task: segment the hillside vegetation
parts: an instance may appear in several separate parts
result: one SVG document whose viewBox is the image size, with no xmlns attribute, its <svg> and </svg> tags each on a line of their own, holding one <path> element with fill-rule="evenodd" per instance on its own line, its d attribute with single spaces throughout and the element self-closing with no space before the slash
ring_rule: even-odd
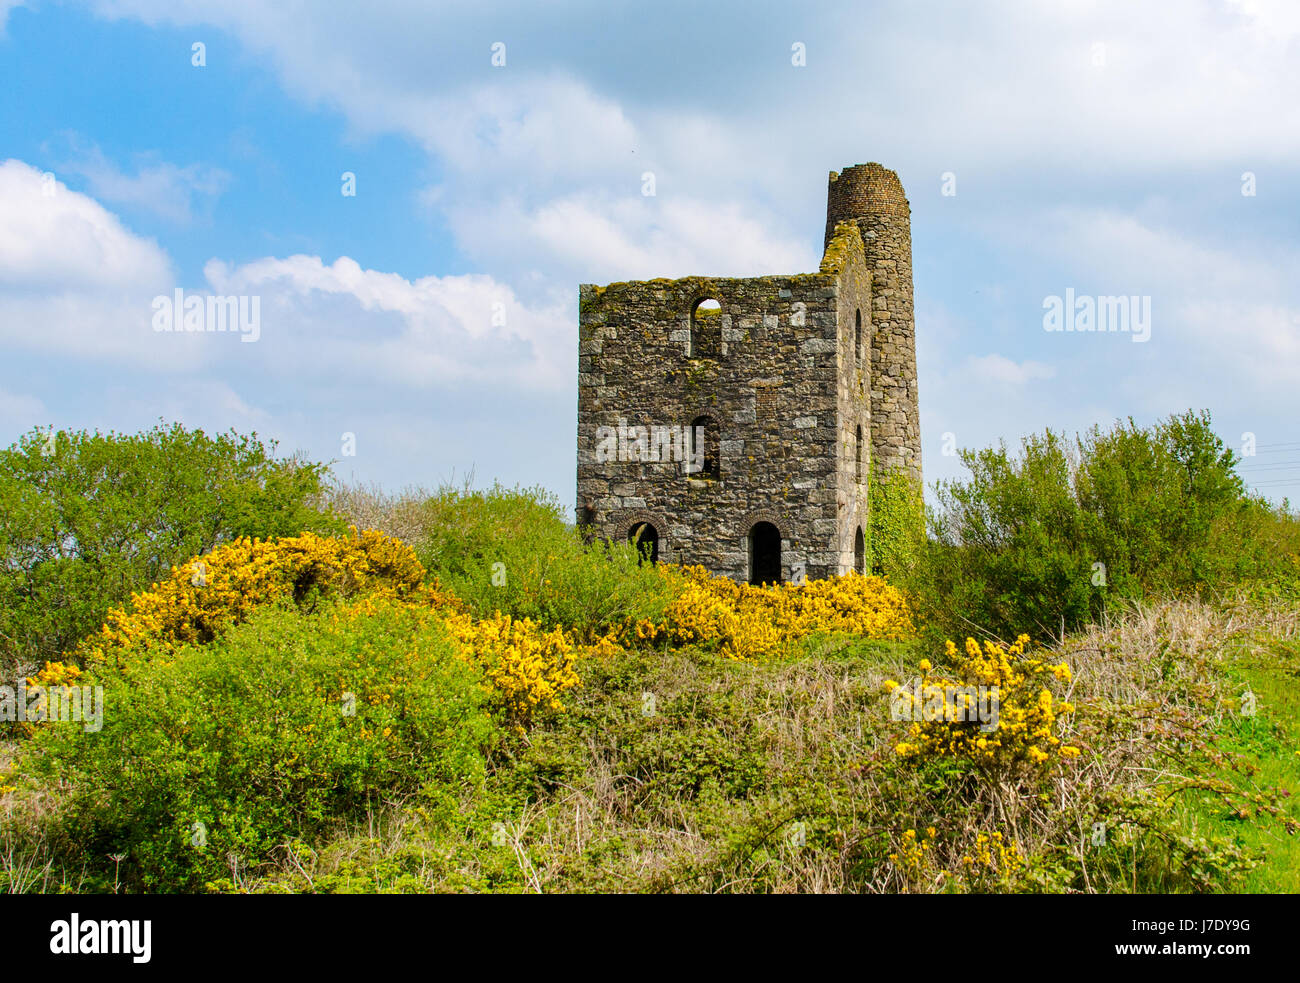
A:
<svg viewBox="0 0 1300 983">
<path fill-rule="evenodd" d="M 1296 891 L 1300 635 L 1300 524 L 1288 511 L 1248 497 L 1207 416 L 1185 414 L 1145 430 L 1129 423 L 1070 442 L 1053 433 L 965 457 L 972 478 L 942 487 L 927 528 L 897 529 L 872 549 L 883 573 L 759 589 L 687 569 L 642 563 L 630 544 L 587 542 L 540 489 L 385 492 L 328 485 L 324 467 L 277 458 L 253 437 L 211 438 L 172 427 L 137 436 L 32 433 L 0 456 L 0 631 L 6 683 L 103 688 L 102 726 L 31 720 L 0 724 L 0 887 L 12 891 L 422 892 L 1153 891 Z M 977 686 L 998 687 L 997 716 L 986 725 L 924 712 L 910 700 Z"/>
</svg>

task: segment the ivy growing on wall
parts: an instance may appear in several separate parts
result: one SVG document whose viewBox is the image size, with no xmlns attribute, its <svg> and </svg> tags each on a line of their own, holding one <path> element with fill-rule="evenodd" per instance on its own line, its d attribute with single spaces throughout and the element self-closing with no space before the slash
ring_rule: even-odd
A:
<svg viewBox="0 0 1300 983">
<path fill-rule="evenodd" d="M 925 511 L 922 485 L 908 471 L 874 466 L 869 477 L 870 528 L 867 547 L 871 573 L 896 576 L 912 568 L 917 560 L 925 538 Z"/>
</svg>

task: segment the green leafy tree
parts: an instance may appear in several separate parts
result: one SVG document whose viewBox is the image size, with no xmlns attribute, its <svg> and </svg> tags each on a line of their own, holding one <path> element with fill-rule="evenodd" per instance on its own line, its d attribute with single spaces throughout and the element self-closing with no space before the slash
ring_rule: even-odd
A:
<svg viewBox="0 0 1300 983">
<path fill-rule="evenodd" d="M 240 536 L 267 537 L 336 529 L 340 524 L 314 507 L 328 466 L 274 456 L 275 445 L 231 432 L 211 437 L 202 431 L 161 425 L 139 434 L 32 430 L 0 454 L 0 666 L 8 675 L 56 658 L 101 623 L 107 610 L 154 582 L 171 567 Z"/>
<path fill-rule="evenodd" d="M 1300 527 L 1291 515 L 1245 493 L 1234 454 L 1213 431 L 1209 413 L 1188 411 L 1143 429 L 1130 419 L 1104 431 L 1097 426 L 1072 441 L 1049 430 L 1024 440 L 1018 456 L 1003 446 L 961 453 L 970 478 L 937 484 L 930 540 L 905 578 L 923 607 L 927 622 L 947 634 L 988 632 L 1009 639 L 1024 630 L 1042 639 L 1095 619 L 1113 600 L 1212 592 L 1245 579 L 1279 576 L 1290 563 Z"/>
</svg>

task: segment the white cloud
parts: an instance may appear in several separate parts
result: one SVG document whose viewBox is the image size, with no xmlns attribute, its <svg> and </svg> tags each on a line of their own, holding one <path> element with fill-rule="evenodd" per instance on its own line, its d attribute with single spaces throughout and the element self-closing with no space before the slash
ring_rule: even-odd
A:
<svg viewBox="0 0 1300 983">
<path fill-rule="evenodd" d="M 545 256 L 548 275 L 561 282 L 603 282 L 693 275 L 740 276 L 769 273 L 816 272 L 820 257 L 820 242 L 792 240 L 773 233 L 761 214 L 750 213 L 735 202 L 710 202 L 677 197 L 647 198 L 634 191 L 626 195 L 596 194 L 569 195 L 529 208 L 509 199 L 470 206 L 455 204 L 448 209 L 449 221 L 461 244 L 473 255 L 492 255 L 494 267 L 526 271 Z"/>
<path fill-rule="evenodd" d="M 188 224 L 194 217 L 196 199 L 207 205 L 224 191 L 230 182 L 230 175 L 222 169 L 204 164 L 192 164 L 182 167 L 169 162 L 151 160 L 146 156 L 140 160 L 134 175 L 128 174 L 107 158 L 97 146 L 84 146 L 74 138 L 73 145 L 75 156 L 63 168 L 86 179 L 90 194 L 97 199 L 117 205 L 144 209 L 176 224 Z"/>
<path fill-rule="evenodd" d="M 1275 388 L 1275 394 L 1292 394 L 1300 380 L 1300 287 L 1290 271 L 1300 268 L 1300 249 L 1266 242 L 1225 246 L 1218 237 L 1207 239 L 1155 225 L 1132 214 L 1107 210 L 1070 208 L 1051 212 L 1036 232 L 1021 232 L 1028 247 L 1056 257 L 1071 282 L 1060 283 L 1054 293 L 1073 285 L 1079 293 L 1151 296 L 1151 351 L 1159 353 L 1160 364 L 1145 366 L 1144 371 L 1167 372 L 1180 390 L 1198 386 L 1201 394 L 1213 393 L 1229 382 L 1236 393 L 1259 395 L 1261 388 Z"/>
<path fill-rule="evenodd" d="M 651 277 L 686 265 L 686 272 L 714 274 L 810 270 L 818 257 L 810 247 L 821 243 L 816 221 L 791 228 L 778 208 L 757 208 L 747 199 L 755 186 L 783 203 L 774 177 L 789 174 L 787 146 L 774 154 L 769 143 L 748 129 L 693 110 L 639 110 L 635 120 L 624 105 L 565 68 L 514 67 L 524 60 L 520 49 L 510 68 L 493 73 L 483 45 L 482 71 L 429 73 L 430 52 L 405 45 L 402 40 L 432 18 L 428 8 L 390 2 L 344 31 L 261 5 L 154 4 L 147 0 L 118 0 L 97 5 L 107 14 L 186 24 L 212 23 L 235 32 L 251 49 L 269 52 L 288 89 L 306 101 L 336 106 L 361 133 L 396 132 L 414 139 L 437 161 L 441 181 L 422 195 L 423 202 L 444 212 L 464 252 L 499 275 L 516 277 L 542 270 L 552 278 L 595 281 L 599 270 L 634 268 Z M 642 175 L 655 174 L 658 210 L 643 209 Z M 760 160 L 764 165 L 737 170 L 736 160 Z M 577 223 L 571 235 L 563 235 L 563 223 Z M 526 238 L 518 241 L 522 219 Z"/>
<path fill-rule="evenodd" d="M 218 432 L 233 428 L 242 433 L 255 431 L 264 436 L 275 436 L 277 420 L 266 409 L 251 404 L 228 383 L 215 379 L 176 376 L 160 380 L 145 389 L 112 383 L 100 395 L 104 417 L 130 421 L 126 426 L 137 429 L 150 427 L 159 419 L 184 421 L 189 427 L 200 427 Z"/>
<path fill-rule="evenodd" d="M 265 258 L 234 268 L 214 260 L 204 270 L 212 293 L 261 296 L 261 340 L 233 357 L 257 360 L 261 372 L 289 375 L 323 373 L 376 383 L 389 382 L 412 386 L 447 384 L 552 389 L 569 384 L 576 336 L 576 304 L 557 299 L 537 304 L 523 304 L 510 288 L 485 275 L 433 276 L 408 280 L 396 274 L 364 269 L 347 256 L 327 265 L 318 257 Z"/>
<path fill-rule="evenodd" d="M 1300 155 L 1300 76 L 1293 70 L 1297 15 L 1288 0 L 1240 0 L 1219 4 L 1097 2 L 1034 7 L 1006 0 L 977 11 L 956 4 L 940 11 L 884 6 L 870 20 L 870 57 L 863 57 L 863 12 L 855 5 L 811 7 L 800 24 L 811 44 L 808 70 L 791 69 L 785 46 L 769 59 L 761 28 L 739 40 L 684 52 L 657 33 L 666 62 L 628 62 L 628 51 L 618 43 L 591 43 L 578 58 L 573 42 L 606 7 L 581 1 L 547 17 L 520 11 L 506 31 L 491 12 L 432 8 L 415 0 L 375 0 L 364 17 L 302 19 L 294 9 L 245 0 L 99 0 L 95 8 L 108 16 L 228 30 L 279 73 L 287 89 L 306 103 L 338 109 L 358 133 L 403 133 L 428 150 L 441 177 L 423 200 L 443 212 L 463 252 L 480 267 L 518 283 L 533 273 L 563 284 L 617 277 L 806 271 L 820 242 L 818 217 L 825 171 L 878 154 L 900 171 L 914 198 L 938 187 L 939 170 L 954 168 L 966 196 L 1015 172 L 1039 199 L 1064 194 L 1083 174 L 1148 175 L 1189 167 L 1287 165 Z M 693 36 L 707 39 L 738 12 L 728 7 L 691 13 Z M 501 36 L 509 42 L 509 66 L 492 69 L 488 44 Z M 638 197 L 644 172 L 654 172 L 659 192 L 653 209 Z M 660 19 L 680 18 L 686 7 L 669 2 Z M 1104 64 L 1093 63 L 1098 43 L 1104 45 Z"/>
<path fill-rule="evenodd" d="M 24 5 L 23 0 L 0 0 L 0 37 L 4 36 L 9 12 Z"/>
<path fill-rule="evenodd" d="M 1109 288 L 1098 292 L 1151 294 L 1181 287 L 1197 293 L 1217 292 L 1256 296 L 1261 291 L 1276 293 L 1292 280 L 1287 272 L 1300 257 L 1293 245 L 1278 252 L 1273 243 L 1226 249 L 1217 236 L 1208 241 L 1193 234 L 1163 227 L 1130 212 L 1096 208 L 1062 207 L 1047 212 L 1037 230 L 1019 229 L 1013 234 L 1055 254 L 1072 275 L 1104 280 Z"/>
<path fill-rule="evenodd" d="M 318 256 L 267 257 L 235 267 L 214 259 L 205 266 L 206 284 L 193 288 L 176 283 L 167 255 L 153 242 L 135 235 L 94 199 L 55 183 L 52 196 L 40 171 L 13 159 L 0 166 L 0 339 L 15 347 L 70 358 L 104 359 L 156 368 L 187 369 L 224 365 L 246 374 L 283 378 L 316 372 L 354 379 L 365 385 L 489 384 L 548 390 L 570 384 L 577 299 L 566 294 L 523 303 L 509 287 L 483 274 L 407 279 L 394 273 L 363 269 L 348 256 L 326 265 Z M 152 328 L 153 297 L 171 295 L 179 286 L 189 293 L 258 297 L 261 311 L 260 341 L 251 345 L 225 333 L 157 333 Z"/>
<path fill-rule="evenodd" d="M 47 181 L 42 172 L 20 161 L 10 159 L 0 167 L 0 283 L 15 286 L 57 285 L 62 288 L 103 289 L 125 284 L 156 283 L 169 278 L 169 261 L 155 242 L 131 234 L 115 216 L 90 197 L 70 190 L 58 180 Z"/>
<path fill-rule="evenodd" d="M 625 170 L 634 179 L 640 163 L 632 157 L 642 138 L 619 104 L 590 90 L 584 83 L 565 75 L 554 75 L 468 85 L 447 92 L 401 93 L 389 106 L 390 124 L 420 139 L 460 180 L 469 177 L 485 185 L 505 179 L 511 183 L 498 191 L 519 187 L 537 190 L 556 185 L 563 187 L 594 179 L 608 180 L 611 175 Z M 375 121 L 367 106 L 356 106 L 354 111 L 366 113 L 362 118 Z"/>
<path fill-rule="evenodd" d="M 866 14 L 855 4 L 817 5 L 801 12 L 800 29 L 809 42 L 809 66 L 802 76 L 790 67 L 787 43 L 770 51 L 771 33 L 759 27 L 724 42 L 713 31 L 731 29 L 743 5 L 664 3 L 655 13 L 659 21 L 689 18 L 697 50 L 681 50 L 679 38 L 656 33 L 663 46 L 629 66 L 624 35 L 638 30 L 634 20 L 584 46 L 595 18 L 609 17 L 606 3 L 578 2 L 540 16 L 521 10 L 506 25 L 490 7 L 468 10 L 434 8 L 420 0 L 374 0 L 363 17 L 302 18 L 295 7 L 240 0 L 99 0 L 95 8 L 109 16 L 188 25 L 210 24 L 234 33 L 252 50 L 265 53 L 295 95 L 339 107 L 359 130 L 399 129 L 421 139 L 460 172 L 530 158 L 536 177 L 603 169 L 630 151 L 656 156 L 669 133 L 655 133 L 645 106 L 668 107 L 679 124 L 711 105 L 700 150 L 717 141 L 749 146 L 756 131 L 770 157 L 821 156 L 840 134 L 853 136 L 855 155 L 872 131 L 887 143 L 903 132 L 918 158 L 959 154 L 966 162 L 1020 160 L 1084 163 L 1099 148 L 1127 147 L 1129 165 L 1236 159 L 1244 152 L 1283 161 L 1300 146 L 1300 111 L 1292 45 L 1299 17 L 1291 0 L 1252 0 L 1191 4 L 1179 0 L 1134 4 L 1121 0 L 1034 6 L 1003 0 L 980 7 L 885 5 Z M 509 67 L 495 70 L 489 66 L 489 43 L 502 37 L 509 41 Z M 581 74 L 568 83 L 555 78 L 557 64 Z M 1104 44 L 1105 64 L 1094 64 L 1094 44 Z M 634 95 L 610 98 L 615 88 Z"/>
<path fill-rule="evenodd" d="M 1204 363 L 1218 375 L 1219 384 L 1230 383 L 1244 394 L 1270 390 L 1292 396 L 1300 384 L 1300 302 L 1289 306 L 1246 298 L 1234 300 L 1220 298 L 1191 299 L 1175 310 L 1174 319 L 1183 326 L 1203 357 Z"/>
<path fill-rule="evenodd" d="M 156 345 L 150 326 L 151 299 L 158 294 L 170 292 L 174 281 L 167 255 L 151 240 L 135 235 L 96 201 L 55 181 L 47 181 L 39 170 L 15 159 L 0 165 L 0 341 L 17 349 L 47 352 L 66 358 L 90 357 L 173 365 L 182 364 L 178 349 Z"/>
<path fill-rule="evenodd" d="M 966 366 L 973 380 L 1008 385 L 1023 385 L 1033 380 L 1052 379 L 1056 375 L 1054 367 L 1030 359 L 1018 362 L 998 354 L 990 354 L 985 356 L 973 356 L 967 359 Z"/>
</svg>

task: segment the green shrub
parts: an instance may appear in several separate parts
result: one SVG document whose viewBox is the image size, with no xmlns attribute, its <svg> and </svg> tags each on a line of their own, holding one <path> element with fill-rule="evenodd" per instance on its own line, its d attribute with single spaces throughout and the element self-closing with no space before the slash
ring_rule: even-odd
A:
<svg viewBox="0 0 1300 983">
<path fill-rule="evenodd" d="M 483 617 L 499 612 L 518 618 L 529 618 L 547 627 L 565 627 L 587 642 L 628 617 L 658 620 L 668 599 L 668 585 L 649 563 L 640 563 L 635 549 L 627 543 L 583 542 L 578 530 L 564 522 L 563 511 L 552 495 L 542 489 L 507 489 L 497 486 L 486 492 L 444 491 L 424 502 L 426 535 L 412 546 L 431 574 Z"/>
<path fill-rule="evenodd" d="M 102 623 L 105 613 L 159 578 L 173 566 L 240 536 L 269 537 L 312 531 L 335 531 L 339 523 L 322 515 L 311 504 L 319 493 L 326 466 L 274 458 L 274 445 L 231 433 L 212 438 L 176 424 L 135 435 L 33 430 L 0 454 L 0 672 L 7 677 L 54 659 Z"/>
<path fill-rule="evenodd" d="M 1023 631 L 1042 637 L 1056 633 L 1062 617 L 1070 626 L 1088 620 L 1102 605 L 1102 593 L 1091 581 L 1093 554 L 1083 539 L 1083 516 L 1072 490 L 1072 464 L 1066 443 L 1050 430 L 1043 435 L 1025 438 L 1020 458 L 1012 457 L 1005 447 L 962 452 L 962 460 L 971 473 L 969 481 L 942 483 L 937 487 L 939 506 L 931 515 L 932 538 L 909 582 L 922 610 L 923 621 L 954 637 L 986 632 L 1012 638 Z"/>
<path fill-rule="evenodd" d="M 17 772 L 68 788 L 57 810 L 64 840 L 78 845 L 89 868 L 102 870 L 108 856 L 125 855 L 120 872 L 129 885 L 151 890 L 192 890 L 231 872 L 231 854 L 245 871 L 255 870 L 288 841 L 313 838 L 386 802 L 416 795 L 427 811 L 449 815 L 462 795 L 480 786 L 486 769 L 484 752 L 497 732 L 476 673 L 457 657 L 441 626 L 412 609 L 382 602 L 359 602 L 360 614 L 338 603 L 310 616 L 285 608 L 264 609 L 220 641 L 181 650 L 172 665 L 150 664 L 133 669 L 129 684 L 106 678 L 104 725 L 97 734 L 72 725 L 44 725 L 26 745 Z"/>
<path fill-rule="evenodd" d="M 942 632 L 956 635 L 981 631 L 1011 639 L 1024 630 L 1042 639 L 1096 620 L 1111 601 L 1185 593 L 1206 594 L 1246 579 L 1278 577 L 1295 564 L 1288 556 L 1300 542 L 1300 523 L 1287 513 L 1245 494 L 1233 452 L 1212 432 L 1209 414 L 1186 412 L 1147 428 L 1124 422 L 1105 432 L 1097 427 L 1071 442 L 1051 431 L 1025 439 L 1017 457 L 1004 446 L 961 453 L 971 478 L 940 483 L 930 521 L 931 537 L 919 561 L 903 575 L 922 606 L 924 619 Z"/>
<path fill-rule="evenodd" d="M 1236 556 L 1246 543 L 1224 554 L 1212 535 L 1214 528 L 1235 527 L 1240 516 L 1251 507 L 1236 469 L 1237 458 L 1212 431 L 1208 412 L 1198 416 L 1189 412 L 1142 430 L 1130 421 L 1103 435 L 1096 427 L 1080 442 L 1080 464 L 1076 480 L 1076 492 L 1084 525 L 1082 535 L 1097 559 L 1105 562 L 1109 579 L 1126 595 L 1163 594 L 1219 583 L 1233 576 Z"/>
</svg>

